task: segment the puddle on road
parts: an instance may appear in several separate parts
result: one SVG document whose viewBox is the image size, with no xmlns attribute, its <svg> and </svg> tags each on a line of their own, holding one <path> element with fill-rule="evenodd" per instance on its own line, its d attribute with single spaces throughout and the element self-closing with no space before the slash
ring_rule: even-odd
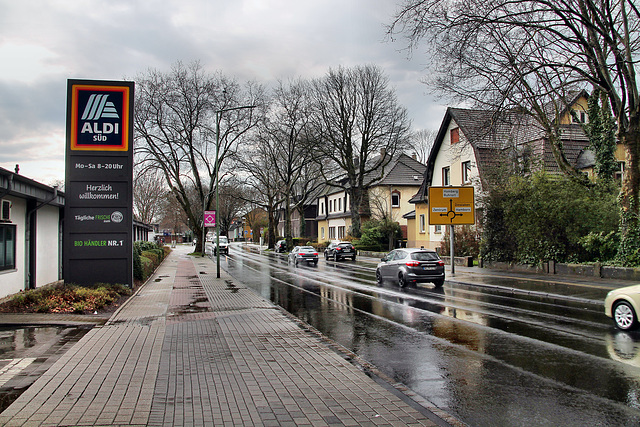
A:
<svg viewBox="0 0 640 427">
<path fill-rule="evenodd" d="M 22 326 L 16 327 L 0 326 L 0 413 L 8 407 L 56 361 L 91 329 L 92 325 L 74 327 L 60 326 Z M 29 364 L 21 362 L 28 359 L 32 359 Z"/>
</svg>

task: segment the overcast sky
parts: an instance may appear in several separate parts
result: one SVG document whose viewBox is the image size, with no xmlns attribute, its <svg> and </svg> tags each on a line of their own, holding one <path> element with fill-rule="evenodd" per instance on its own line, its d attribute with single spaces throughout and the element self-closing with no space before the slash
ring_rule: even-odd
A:
<svg viewBox="0 0 640 427">
<path fill-rule="evenodd" d="M 0 166 L 12 170 L 19 163 L 21 174 L 47 184 L 64 179 L 65 118 L 67 79 L 132 80 L 150 68 L 166 71 L 177 61 L 188 63 L 198 59 L 206 70 L 220 71 L 241 81 L 254 80 L 270 87 L 279 79 L 294 77 L 314 78 L 323 76 L 330 68 L 368 64 L 379 65 L 388 76 L 401 104 L 407 108 L 415 129 L 438 130 L 445 108 L 433 102 L 428 94 L 429 88 L 419 81 L 424 75 L 424 58 L 416 54 L 411 58 L 402 50 L 404 44 L 385 41 L 385 28 L 396 9 L 395 0 L 55 0 L 0 0 Z"/>
</svg>

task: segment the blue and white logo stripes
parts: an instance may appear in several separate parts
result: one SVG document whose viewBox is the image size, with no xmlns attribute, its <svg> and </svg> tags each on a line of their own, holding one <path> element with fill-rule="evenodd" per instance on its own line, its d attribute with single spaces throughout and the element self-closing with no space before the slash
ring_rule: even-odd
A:
<svg viewBox="0 0 640 427">
<path fill-rule="evenodd" d="M 108 94 L 91 94 L 85 107 L 81 120 L 98 120 L 102 118 L 111 118 L 118 119 L 119 117 L 115 106 L 112 101 L 108 101 Z"/>
</svg>

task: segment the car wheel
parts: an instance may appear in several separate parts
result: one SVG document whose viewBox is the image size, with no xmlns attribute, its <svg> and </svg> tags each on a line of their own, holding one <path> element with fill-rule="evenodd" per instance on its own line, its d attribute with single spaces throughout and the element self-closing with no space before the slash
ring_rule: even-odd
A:
<svg viewBox="0 0 640 427">
<path fill-rule="evenodd" d="M 294 262 L 294 265 L 297 266 L 298 264 L 298 259 L 296 258 Z"/>
<path fill-rule="evenodd" d="M 352 258 L 352 262 L 353 260 L 355 263 L 356 258 L 355 254 Z"/>
<path fill-rule="evenodd" d="M 313 261 L 314 266 L 317 266 L 318 262 L 318 260 L 314 260 L 316 261 Z"/>
<path fill-rule="evenodd" d="M 324 255 L 325 260 L 327 261 L 329 260 L 329 256 L 327 252 L 325 252 Z"/>
<path fill-rule="evenodd" d="M 403 288 L 406 287 L 407 283 L 407 282 L 403 274 L 399 274 L 398 279 L 398 283 L 399 287 Z"/>
<path fill-rule="evenodd" d="M 441 280 L 437 280 L 433 282 L 436 288 L 438 288 L 442 287 L 444 283 L 444 279 L 439 279 Z"/>
<path fill-rule="evenodd" d="M 336 262 L 339 260 L 338 255 L 337 257 L 337 253 L 334 252 L 333 256 L 333 260 Z"/>
<path fill-rule="evenodd" d="M 383 281 L 381 273 L 379 270 L 376 270 L 376 280 L 378 284 L 382 284 Z"/>
<path fill-rule="evenodd" d="M 616 304 L 613 310 L 613 316 L 616 327 L 622 330 L 629 330 L 634 329 L 637 325 L 637 318 L 635 313 L 632 307 L 628 302 L 623 301 Z"/>
</svg>

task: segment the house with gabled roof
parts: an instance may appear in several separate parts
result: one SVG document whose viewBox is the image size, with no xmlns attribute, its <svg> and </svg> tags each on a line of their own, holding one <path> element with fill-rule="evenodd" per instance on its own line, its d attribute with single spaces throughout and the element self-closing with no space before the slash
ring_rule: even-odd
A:
<svg viewBox="0 0 640 427">
<path fill-rule="evenodd" d="M 406 238 L 407 228 L 407 220 L 403 217 L 403 213 L 412 208 L 410 201 L 419 189 L 426 169 L 426 165 L 403 153 L 394 157 L 375 177 L 371 176 L 367 181 L 371 183 L 366 198 L 366 206 L 362 208 L 361 213 L 363 222 L 370 218 L 378 218 L 385 217 L 399 223 Z M 317 216 L 318 238 L 319 242 L 341 240 L 348 236 L 351 225 L 351 217 L 349 195 L 343 188 L 326 185 L 315 201 L 317 208 Z"/>
<path fill-rule="evenodd" d="M 416 208 L 404 215 L 408 222 L 409 233 L 407 245 L 437 249 L 444 235 L 444 226 L 428 224 L 428 187 L 433 186 L 474 186 L 476 199 L 476 225 L 483 210 L 478 204 L 479 197 L 491 182 L 499 182 L 501 177 L 505 178 L 511 173 L 521 173 L 541 169 L 553 173 L 560 172 L 551 149 L 551 143 L 544 129 L 529 116 L 516 112 L 497 114 L 493 111 L 456 108 L 449 107 L 446 111 L 429 156 L 423 181 L 419 190 L 410 201 Z M 588 94 L 584 91 L 575 95 L 559 116 L 559 127 L 565 156 L 569 164 L 586 169 L 593 166 L 592 156 L 588 153 L 589 141 L 584 131 L 583 125 L 587 119 L 586 115 Z"/>
</svg>

